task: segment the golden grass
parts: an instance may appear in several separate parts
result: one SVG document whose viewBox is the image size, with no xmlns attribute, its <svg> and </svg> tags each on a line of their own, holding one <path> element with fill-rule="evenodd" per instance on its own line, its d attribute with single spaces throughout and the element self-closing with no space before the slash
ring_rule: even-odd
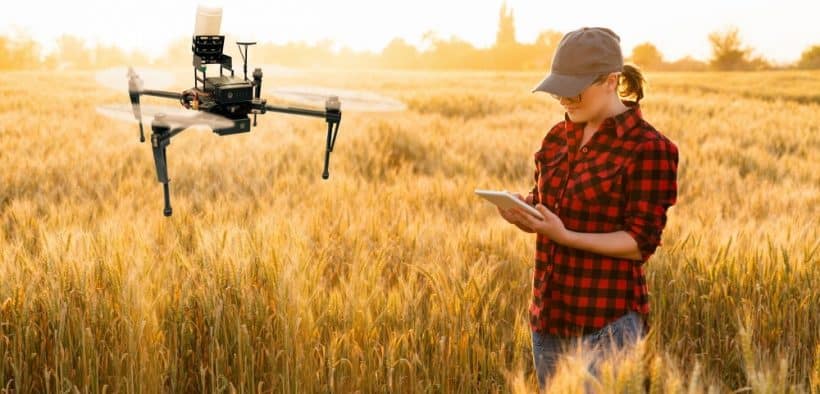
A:
<svg viewBox="0 0 820 394">
<path fill-rule="evenodd" d="M 491 206 L 472 195 L 475 187 L 525 191 L 531 188 L 532 156 L 545 132 L 564 115 L 549 97 L 529 93 L 541 73 L 447 72 L 318 72 L 266 78 L 265 83 L 319 83 L 345 88 L 372 89 L 405 100 L 411 109 L 401 114 L 345 114 L 331 162 L 331 179 L 321 180 L 325 123 L 317 119 L 267 114 L 250 134 L 220 137 L 207 130 L 189 130 L 174 138 L 168 149 L 174 216 L 162 217 L 162 195 L 148 144 L 139 144 L 136 125 L 113 122 L 94 113 L 95 104 L 127 101 L 125 93 L 94 87 L 91 73 L 0 73 L 0 377 L 5 388 L 23 392 L 101 391 L 138 392 L 533 392 L 535 388 L 527 315 L 535 239 L 503 221 Z M 820 108 L 816 96 L 820 72 L 716 74 L 648 74 L 650 84 L 642 107 L 646 118 L 680 147 L 679 202 L 671 211 L 660 249 L 647 264 L 654 329 L 640 348 L 595 382 L 607 392 L 640 391 L 649 380 L 651 392 L 820 392 L 820 267 L 818 233 L 820 197 Z M 579 390 L 585 380 L 582 357 L 565 357 L 555 392 Z"/>
</svg>

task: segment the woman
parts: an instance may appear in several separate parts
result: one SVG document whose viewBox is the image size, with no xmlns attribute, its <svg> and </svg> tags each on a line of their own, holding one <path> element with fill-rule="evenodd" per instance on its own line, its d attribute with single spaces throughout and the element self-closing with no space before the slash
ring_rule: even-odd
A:
<svg viewBox="0 0 820 394">
<path fill-rule="evenodd" d="M 548 130 L 535 156 L 535 186 L 526 197 L 517 195 L 541 212 L 545 219 L 536 218 L 521 209 L 498 210 L 504 218 L 524 231 L 537 234 L 531 303 L 529 308 L 535 369 L 540 389 L 545 387 L 560 352 L 575 339 L 596 347 L 591 370 L 597 375 L 598 349 L 620 349 L 634 343 L 649 330 L 648 292 L 643 265 L 659 246 L 668 208 L 676 203 L 678 151 L 676 145 L 643 119 L 638 102 L 643 96 L 643 77 L 637 68 L 624 64 L 618 36 L 611 29 L 585 27 L 565 34 L 555 51 L 550 73 L 533 91 L 548 92 L 565 108 L 564 119 Z M 636 95 L 635 102 L 619 98 Z"/>
</svg>

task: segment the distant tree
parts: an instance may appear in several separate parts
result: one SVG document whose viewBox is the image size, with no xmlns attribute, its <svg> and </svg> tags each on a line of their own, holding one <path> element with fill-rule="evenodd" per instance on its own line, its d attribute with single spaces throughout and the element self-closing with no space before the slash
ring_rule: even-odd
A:
<svg viewBox="0 0 820 394">
<path fill-rule="evenodd" d="M 802 54 L 800 59 L 797 64 L 798 68 L 809 69 L 820 69 L 820 45 L 813 45 L 805 50 Z"/>
<path fill-rule="evenodd" d="M 70 68 L 77 69 L 88 68 L 90 65 L 90 51 L 86 48 L 83 40 L 77 37 L 70 35 L 63 35 L 57 39 L 57 49 L 56 56 L 59 68 Z"/>
<path fill-rule="evenodd" d="M 666 63 L 663 68 L 669 71 L 705 71 L 709 69 L 709 65 L 688 55 L 670 63 Z"/>
<path fill-rule="evenodd" d="M 469 42 L 453 36 L 448 40 L 441 39 L 436 34 L 426 34 L 424 39 L 430 41 L 429 46 L 429 50 L 424 52 L 422 57 L 427 68 L 451 69 L 460 68 L 477 68 L 476 66 L 481 64 L 481 59 L 480 52 Z"/>
<path fill-rule="evenodd" d="M 750 60 L 752 49 L 743 45 L 737 27 L 731 27 L 723 32 L 716 31 L 709 34 L 708 38 L 712 48 L 712 57 L 710 61 L 710 65 L 713 69 L 720 70 L 743 70 L 752 68 L 752 64 Z"/>
<path fill-rule="evenodd" d="M 409 44 L 402 38 L 393 38 L 382 51 L 382 64 L 391 68 L 411 68 L 419 64 L 418 63 L 419 51 L 413 46 Z"/>
<path fill-rule="evenodd" d="M 336 66 L 352 68 L 373 68 L 382 66 L 379 55 L 370 51 L 357 51 L 347 46 L 343 46 L 328 63 Z"/>
<path fill-rule="evenodd" d="M 25 32 L 19 32 L 12 38 L 0 36 L 0 69 L 29 69 L 38 68 L 42 66 L 40 59 L 40 45 Z"/>
<path fill-rule="evenodd" d="M 97 45 L 91 53 L 91 64 L 95 67 L 109 67 L 120 66 L 130 63 L 127 55 L 123 50 L 116 46 Z"/>
<path fill-rule="evenodd" d="M 652 44 L 648 42 L 645 42 L 634 47 L 632 52 L 631 59 L 633 63 L 644 69 L 651 70 L 656 70 L 662 67 L 664 62 L 661 52 Z"/>
<path fill-rule="evenodd" d="M 432 49 L 436 42 L 441 41 L 441 39 L 439 35 L 436 31 L 432 30 L 428 30 L 423 33 L 421 38 L 422 44 L 421 51 L 428 51 Z"/>
<path fill-rule="evenodd" d="M 259 43 L 253 54 L 256 64 L 265 63 L 273 63 L 293 67 L 298 67 L 327 66 L 335 64 L 334 62 L 338 59 L 333 50 L 334 42 L 329 39 L 322 39 L 313 44 L 302 41 L 288 42 L 283 44 L 265 43 Z M 348 49 L 343 48 L 343 56 L 353 53 Z M 345 63 L 352 64 L 356 62 L 348 63 L 345 59 Z"/>
<path fill-rule="evenodd" d="M 56 52 L 51 52 L 45 56 L 41 63 L 41 68 L 48 70 L 56 70 L 60 63 Z"/>
<path fill-rule="evenodd" d="M 191 36 L 180 36 L 172 41 L 167 47 L 164 53 L 156 60 L 156 64 L 166 66 L 177 66 L 192 65 L 192 40 Z"/>
<path fill-rule="evenodd" d="M 516 40 L 514 17 L 513 10 L 507 7 L 506 1 L 504 1 L 499 11 L 499 15 L 496 41 L 493 47 L 488 51 L 483 51 L 488 56 L 482 56 L 482 61 L 472 65 L 482 68 L 488 67 L 498 69 L 520 69 L 525 68 L 532 58 L 532 47 L 520 44 Z"/>
<path fill-rule="evenodd" d="M 0 69 L 11 69 L 16 68 L 16 62 L 14 58 L 13 51 L 11 47 L 12 44 L 9 39 L 3 36 L 0 36 Z"/>
<path fill-rule="evenodd" d="M 513 11 L 506 6 L 506 1 L 503 1 L 499 14 L 499 19 L 496 42 L 496 46 L 514 45 L 516 43 Z"/>
<path fill-rule="evenodd" d="M 773 68 L 772 64 L 764 57 L 761 55 L 755 55 L 748 60 L 746 67 L 747 70 L 768 70 Z"/>
<path fill-rule="evenodd" d="M 563 33 L 552 29 L 542 31 L 539 33 L 533 45 L 532 52 L 529 57 L 530 61 L 526 64 L 525 63 L 526 68 L 542 70 L 548 69 L 551 65 L 552 57 L 553 56 L 558 44 L 563 36 Z"/>
<path fill-rule="evenodd" d="M 548 30 L 540 31 L 534 43 L 539 46 L 557 48 L 557 46 L 563 36 L 562 32 L 550 29 Z"/>
<path fill-rule="evenodd" d="M 138 50 L 134 50 L 128 54 L 127 60 L 127 64 L 137 66 L 146 66 L 151 64 L 151 60 L 148 55 Z"/>
</svg>

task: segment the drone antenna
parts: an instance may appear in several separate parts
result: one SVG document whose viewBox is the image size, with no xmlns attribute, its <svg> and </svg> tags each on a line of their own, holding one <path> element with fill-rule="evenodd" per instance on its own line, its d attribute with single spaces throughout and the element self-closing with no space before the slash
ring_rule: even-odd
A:
<svg viewBox="0 0 820 394">
<path fill-rule="evenodd" d="M 243 68 L 244 80 L 246 81 L 248 80 L 247 75 L 247 56 L 248 46 L 257 44 L 254 42 L 249 41 L 239 42 L 238 40 L 237 45 L 239 49 L 239 52 L 243 59 Z M 242 48 L 244 45 L 244 54 Z"/>
</svg>

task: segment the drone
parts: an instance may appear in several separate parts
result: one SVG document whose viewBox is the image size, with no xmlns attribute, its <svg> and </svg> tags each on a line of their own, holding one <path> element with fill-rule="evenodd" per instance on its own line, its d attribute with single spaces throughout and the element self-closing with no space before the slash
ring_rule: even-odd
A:
<svg viewBox="0 0 820 394">
<path fill-rule="evenodd" d="M 273 105 L 261 97 L 263 74 L 262 68 L 255 68 L 251 75 L 252 79 L 248 79 L 248 47 L 257 44 L 253 41 L 236 41 L 243 63 L 243 78 L 236 77 L 231 56 L 224 54 L 225 35 L 218 34 L 222 8 L 199 6 L 191 48 L 193 54 L 194 86 L 181 92 L 151 89 L 145 89 L 143 80 L 133 67 L 128 67 L 127 78 L 130 107 L 111 105 L 97 107 L 98 112 L 111 117 L 133 116 L 133 120 L 139 124 L 139 142 L 146 142 L 142 118 L 150 119 L 151 134 L 150 139 L 158 182 L 163 184 L 164 204 L 163 214 L 167 217 L 172 215 L 170 196 L 167 155 L 166 150 L 172 138 L 191 126 L 200 125 L 209 126 L 219 137 L 248 132 L 257 125 L 257 115 L 273 112 L 322 118 L 327 126 L 322 179 L 329 179 L 329 159 L 335 145 L 342 117 L 340 95 L 348 95 L 353 102 L 381 104 L 384 108 L 372 110 L 403 110 L 404 106 L 398 102 L 366 97 L 351 91 L 339 90 L 334 94 L 325 94 L 302 86 L 301 90 L 279 89 L 273 93 L 289 101 L 302 101 L 313 105 L 320 100 L 324 101 L 324 109 Z M 142 96 L 149 96 L 177 100 L 184 109 L 140 103 Z M 219 65 L 219 75 L 208 75 L 208 65 Z"/>
</svg>

